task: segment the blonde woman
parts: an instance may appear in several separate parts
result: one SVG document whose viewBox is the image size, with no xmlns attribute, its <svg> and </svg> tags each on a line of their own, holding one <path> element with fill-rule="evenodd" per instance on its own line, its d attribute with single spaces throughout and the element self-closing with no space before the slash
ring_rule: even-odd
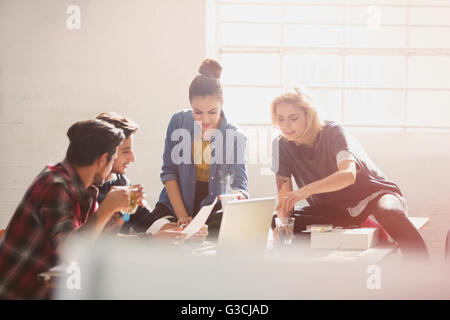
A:
<svg viewBox="0 0 450 320">
<path fill-rule="evenodd" d="M 271 116 L 273 125 L 281 130 L 281 135 L 274 140 L 272 169 L 275 173 L 278 191 L 278 202 L 277 211 L 279 216 L 295 216 L 294 232 L 299 232 L 306 229 L 307 224 L 328 223 L 343 226 L 359 226 L 369 217 L 378 222 L 381 226 L 399 245 L 403 255 L 407 257 L 419 256 L 423 258 L 428 258 L 427 248 L 421 236 L 407 218 L 407 208 L 399 187 L 385 176 L 370 159 L 360 144 L 341 125 L 331 121 L 321 121 L 317 114 L 314 101 L 306 89 L 293 88 L 274 99 L 271 105 Z M 294 212 L 295 203 L 305 199 L 309 205 Z M 293 176 L 299 189 L 294 191 L 291 178 Z"/>
</svg>

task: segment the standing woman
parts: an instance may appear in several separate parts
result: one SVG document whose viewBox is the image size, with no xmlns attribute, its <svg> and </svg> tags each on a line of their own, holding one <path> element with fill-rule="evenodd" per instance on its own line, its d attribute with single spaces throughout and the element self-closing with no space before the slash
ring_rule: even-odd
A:
<svg viewBox="0 0 450 320">
<path fill-rule="evenodd" d="M 201 208 L 212 203 L 217 196 L 226 192 L 226 185 L 241 193 L 244 197 L 248 198 L 247 175 L 245 161 L 246 139 L 245 135 L 227 121 L 223 108 L 223 93 L 222 86 L 219 80 L 222 68 L 216 60 L 206 59 L 202 63 L 199 69 L 200 74 L 195 77 L 189 88 L 189 98 L 192 109 L 182 110 L 173 115 L 168 126 L 166 137 L 161 177 L 164 187 L 160 195 L 159 200 L 152 214 L 162 217 L 166 215 L 175 216 L 178 223 L 183 224 L 189 223 Z"/>
<path fill-rule="evenodd" d="M 408 258 L 417 257 L 428 259 L 427 248 L 421 236 L 408 219 L 406 203 L 398 186 L 387 178 L 370 159 L 360 144 L 337 123 L 330 121 L 321 122 L 316 112 L 314 100 L 305 89 L 295 88 L 273 99 L 271 106 L 272 123 L 281 130 L 281 135 L 274 140 L 272 170 L 275 172 L 278 192 L 278 203 L 277 210 L 279 216 L 295 216 L 294 232 L 305 230 L 307 225 L 325 223 L 343 226 L 361 225 L 368 217 L 377 221 L 392 238 L 398 243 L 404 257 Z M 309 205 L 293 212 L 295 203 L 305 198 Z M 291 176 L 293 176 L 299 189 L 293 191 Z"/>
</svg>

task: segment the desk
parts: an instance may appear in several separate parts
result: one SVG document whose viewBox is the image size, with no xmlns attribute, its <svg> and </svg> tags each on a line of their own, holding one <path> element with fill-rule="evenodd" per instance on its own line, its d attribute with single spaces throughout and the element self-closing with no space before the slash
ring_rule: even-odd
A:
<svg viewBox="0 0 450 320">
<path fill-rule="evenodd" d="M 273 245 L 273 235 L 269 232 L 266 252 L 259 256 L 237 254 L 228 256 L 217 254 L 212 242 L 205 242 L 202 246 L 185 244 L 172 248 L 163 247 L 163 251 L 141 241 L 128 243 L 111 241 L 97 246 L 79 244 L 79 251 L 85 254 L 81 262 L 82 275 L 86 292 L 77 296 L 73 294 L 78 292 L 64 292 L 59 297 L 65 298 L 86 299 L 104 298 L 109 299 L 142 299 L 240 299 L 327 298 L 342 298 L 339 288 L 348 282 L 362 287 L 363 294 L 367 294 L 365 285 L 367 267 L 379 262 L 388 255 L 397 252 L 396 244 L 382 244 L 364 251 L 350 250 L 314 250 L 310 248 L 307 235 L 298 235 L 289 248 L 278 248 Z M 43 273 L 38 277 L 50 287 L 57 288 L 63 286 L 67 277 L 62 266 Z M 316 288 L 317 284 L 329 283 L 335 283 L 334 291 L 324 296 L 322 291 Z M 421 228 L 428 222 L 428 218 L 411 218 L 416 227 Z M 273 292 L 271 286 L 288 286 L 291 282 L 293 287 L 281 292 Z M 186 285 L 175 292 L 167 288 L 179 288 L 180 284 Z M 236 286 L 244 288 L 240 292 L 232 291 Z M 101 285 L 112 286 L 108 290 L 102 289 Z M 209 285 L 224 289 L 212 290 Z M 302 286 L 306 287 L 303 292 L 296 289 Z M 278 270 L 283 270 L 284 274 L 280 278 Z M 336 283 L 338 279 L 342 278 L 342 282 Z M 152 292 L 149 288 L 156 288 Z"/>
<path fill-rule="evenodd" d="M 310 246 L 310 238 L 308 233 L 297 235 L 293 241 L 292 245 L 285 247 L 278 247 L 274 245 L 273 235 L 272 230 L 270 230 L 267 243 L 267 252 L 263 255 L 266 259 L 270 260 L 290 262 L 317 263 L 348 263 L 368 265 L 379 263 L 382 259 L 391 254 L 396 253 L 398 248 L 396 244 L 388 243 L 382 243 L 374 247 L 367 250 L 340 250 L 312 249 Z M 207 243 L 202 247 L 194 248 L 193 253 L 197 255 L 210 256 L 215 256 L 217 252 L 213 243 Z"/>
<path fill-rule="evenodd" d="M 286 250 L 286 252 L 281 251 L 277 252 L 273 245 L 273 233 L 270 229 L 268 243 L 268 249 L 274 253 L 272 255 L 274 259 L 279 259 L 283 261 L 310 262 L 323 262 L 354 263 L 371 265 L 372 264 L 377 264 L 390 254 L 395 254 L 398 250 L 398 245 L 394 243 L 381 243 L 367 250 L 337 250 L 311 249 L 305 235 L 303 238 L 298 236 L 294 241 L 293 246 L 299 249 L 295 255 L 293 250 Z M 425 217 L 409 217 L 409 219 L 416 228 L 418 230 L 422 229 L 429 221 L 429 218 Z"/>
</svg>

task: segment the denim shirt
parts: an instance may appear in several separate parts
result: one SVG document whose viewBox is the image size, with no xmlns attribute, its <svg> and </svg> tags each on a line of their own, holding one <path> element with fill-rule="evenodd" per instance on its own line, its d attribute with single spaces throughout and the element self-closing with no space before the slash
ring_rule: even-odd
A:
<svg viewBox="0 0 450 320">
<path fill-rule="evenodd" d="M 201 129 L 194 121 L 192 109 L 188 109 L 175 113 L 170 120 L 166 135 L 162 171 L 160 175 L 162 183 L 172 180 L 177 180 L 185 207 L 189 215 L 192 216 L 195 195 L 196 177 L 196 169 L 192 153 L 192 144 L 194 140 L 194 134 L 198 137 L 201 133 Z M 218 129 L 211 139 L 211 157 L 209 181 L 209 194 L 201 203 L 201 207 L 211 204 L 218 195 L 226 193 L 226 188 L 229 176 L 229 183 L 232 189 L 239 190 L 248 198 L 248 181 L 246 165 L 246 136 L 234 126 L 228 123 L 223 111 L 221 111 L 222 120 Z M 169 208 L 174 216 L 176 215 L 171 204 L 165 186 L 160 194 L 159 202 Z"/>
</svg>

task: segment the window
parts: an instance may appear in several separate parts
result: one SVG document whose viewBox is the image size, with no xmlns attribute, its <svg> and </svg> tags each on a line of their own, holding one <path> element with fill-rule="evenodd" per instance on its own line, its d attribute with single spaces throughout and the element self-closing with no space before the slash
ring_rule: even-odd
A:
<svg viewBox="0 0 450 320">
<path fill-rule="evenodd" d="M 340 121 L 348 126 L 450 128 L 450 0 L 380 0 L 376 1 L 354 0 L 305 1 L 301 0 L 214 0 L 214 36 L 212 41 L 216 55 L 223 65 L 223 79 L 227 112 L 233 120 L 242 124 L 266 124 L 270 122 L 269 104 L 283 87 L 295 84 L 305 85 L 311 90 L 318 104 L 318 110 L 322 118 Z"/>
</svg>

